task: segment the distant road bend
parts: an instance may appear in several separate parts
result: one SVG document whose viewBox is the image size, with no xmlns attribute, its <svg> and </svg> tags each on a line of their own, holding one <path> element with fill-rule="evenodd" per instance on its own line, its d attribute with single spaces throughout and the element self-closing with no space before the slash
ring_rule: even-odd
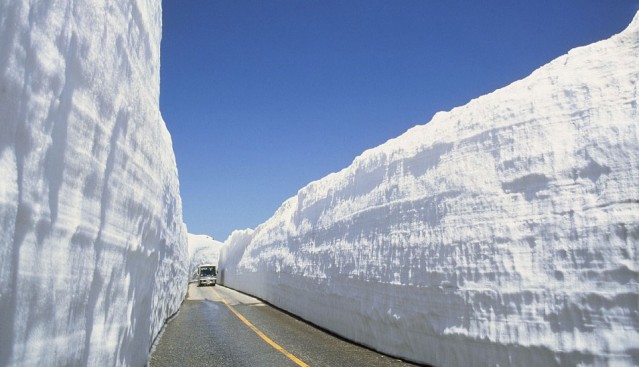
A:
<svg viewBox="0 0 639 367">
<path fill-rule="evenodd" d="M 394 359 L 340 339 L 314 327 L 254 298 L 221 286 L 211 287 L 199 287 L 193 283 L 189 285 L 188 295 L 178 314 L 166 327 L 151 357 L 149 367 L 198 366 L 224 366 L 233 367 L 252 366 L 289 366 L 293 367 L 348 366 L 384 366 L 395 367 L 415 365 Z"/>
</svg>

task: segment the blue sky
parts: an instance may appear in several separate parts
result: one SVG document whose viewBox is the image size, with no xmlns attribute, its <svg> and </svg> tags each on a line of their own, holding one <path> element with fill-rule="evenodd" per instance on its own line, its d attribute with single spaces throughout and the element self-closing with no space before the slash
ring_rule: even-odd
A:
<svg viewBox="0 0 639 367">
<path fill-rule="evenodd" d="M 283 202 L 308 183 L 348 166 L 358 154 L 405 132 L 410 127 L 428 122 L 437 111 L 448 110 L 524 77 L 570 49 L 604 39 L 625 29 L 639 8 L 639 0 L 528 1 L 298 0 L 264 1 L 164 0 L 161 66 L 161 111 L 171 133 L 178 166 L 184 216 L 190 233 L 207 234 L 223 241 L 233 229 L 253 228 L 268 219 Z"/>
</svg>

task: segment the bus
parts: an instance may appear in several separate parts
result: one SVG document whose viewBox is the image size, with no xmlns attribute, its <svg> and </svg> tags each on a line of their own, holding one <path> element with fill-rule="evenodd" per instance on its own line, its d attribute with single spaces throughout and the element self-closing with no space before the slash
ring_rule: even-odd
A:
<svg viewBox="0 0 639 367">
<path fill-rule="evenodd" d="M 216 286 L 216 277 L 217 273 L 216 270 L 216 266 L 211 264 L 203 264 L 198 266 L 197 274 L 198 276 L 198 282 L 199 286 L 207 285 Z"/>
</svg>

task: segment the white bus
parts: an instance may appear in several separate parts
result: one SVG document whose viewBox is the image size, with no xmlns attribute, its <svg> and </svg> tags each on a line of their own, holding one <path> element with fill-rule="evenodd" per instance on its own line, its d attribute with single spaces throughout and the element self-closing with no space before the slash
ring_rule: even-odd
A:
<svg viewBox="0 0 639 367">
<path fill-rule="evenodd" d="M 198 282 L 199 286 L 207 285 L 216 286 L 216 277 L 217 273 L 216 270 L 216 266 L 211 264 L 203 264 L 198 266 L 197 274 L 198 276 Z"/>
</svg>

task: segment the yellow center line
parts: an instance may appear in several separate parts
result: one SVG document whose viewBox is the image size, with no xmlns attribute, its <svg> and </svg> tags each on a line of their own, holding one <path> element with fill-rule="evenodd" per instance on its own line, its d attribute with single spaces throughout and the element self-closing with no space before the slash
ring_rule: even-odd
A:
<svg viewBox="0 0 639 367">
<path fill-rule="evenodd" d="M 239 319 L 251 329 L 267 343 L 275 349 L 277 350 L 301 367 L 311 367 L 276 343 L 256 327 L 241 314 L 237 311 L 213 288 L 211 288 L 212 290 L 222 301 Z"/>
</svg>

